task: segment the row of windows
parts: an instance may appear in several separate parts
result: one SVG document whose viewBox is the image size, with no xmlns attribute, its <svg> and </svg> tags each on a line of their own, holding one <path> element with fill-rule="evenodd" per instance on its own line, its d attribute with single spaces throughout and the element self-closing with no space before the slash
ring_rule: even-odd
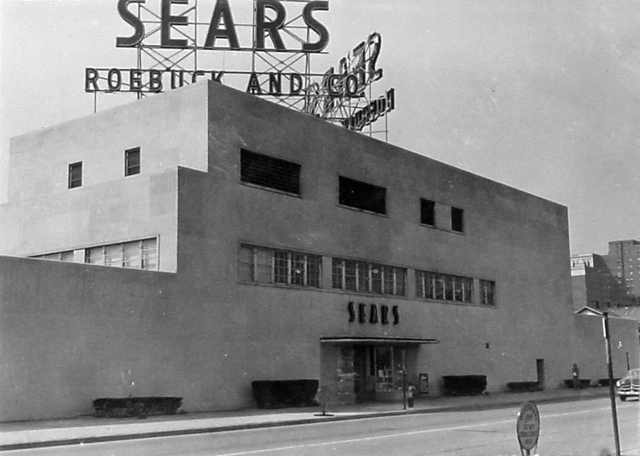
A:
<svg viewBox="0 0 640 456">
<path fill-rule="evenodd" d="M 151 238 L 142 240 L 99 246 L 85 249 L 80 253 L 79 257 L 84 263 L 107 266 L 149 270 L 158 270 L 158 259 L 157 238 Z M 70 262 L 74 262 L 77 254 L 72 250 L 35 256 L 33 258 Z"/>
<path fill-rule="evenodd" d="M 320 288 L 320 283 L 322 258 L 317 255 L 311 255 L 287 251 L 270 249 L 253 246 L 242 245 L 240 249 L 239 266 L 240 280 L 259 283 L 275 283 Z"/>
<path fill-rule="evenodd" d="M 141 170 L 140 151 L 140 147 L 126 150 L 124 154 L 124 175 L 129 176 L 139 174 Z M 83 182 L 83 162 L 76 162 L 68 165 L 68 187 L 69 189 L 81 187 Z"/>
<path fill-rule="evenodd" d="M 260 186 L 300 196 L 300 181 L 301 165 L 296 163 L 243 149 L 241 149 L 241 167 L 240 176 L 242 182 Z M 340 205 L 383 215 L 387 215 L 387 189 L 382 187 L 342 176 L 339 176 L 338 189 Z M 421 223 L 433 227 L 437 226 L 435 201 L 420 199 L 420 217 Z M 450 207 L 450 224 L 452 231 L 464 233 L 464 210 L 456 207 Z"/>
<path fill-rule="evenodd" d="M 245 282 L 292 285 L 304 287 L 321 288 L 322 280 L 322 256 L 242 244 L 240 248 L 239 263 L 239 280 Z M 357 293 L 377 294 L 401 296 L 407 296 L 407 269 L 393 266 L 340 258 L 332 258 L 332 288 Z M 420 298 L 474 304 L 474 278 L 416 270 L 416 296 Z M 495 281 L 478 280 L 480 304 L 495 306 Z"/>
<path fill-rule="evenodd" d="M 405 296 L 406 287 L 406 269 L 360 261 L 332 258 L 332 288 L 363 293 L 372 293 Z"/>
</svg>

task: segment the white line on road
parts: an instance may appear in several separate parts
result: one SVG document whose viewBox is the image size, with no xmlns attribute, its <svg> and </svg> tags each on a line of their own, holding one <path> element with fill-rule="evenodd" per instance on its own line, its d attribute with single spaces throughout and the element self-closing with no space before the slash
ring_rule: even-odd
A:
<svg viewBox="0 0 640 456">
<path fill-rule="evenodd" d="M 467 425 L 415 431 L 369 437 L 351 439 L 339 440 L 309 444 L 280 447 L 242 452 L 222 454 L 218 456 L 238 456 L 256 454 L 316 447 L 345 444 L 383 439 L 393 437 L 395 438 L 423 434 L 461 430 L 478 427 L 505 424 L 513 423 L 515 418 L 513 419 L 472 424 Z M 592 409 L 546 415 L 541 414 L 541 418 L 553 418 L 576 414 L 597 412 L 599 411 L 608 410 L 608 408 L 597 408 Z M 379 417 L 367 418 L 370 419 L 383 419 Z M 408 417 L 412 415 L 405 415 L 401 417 Z"/>
</svg>

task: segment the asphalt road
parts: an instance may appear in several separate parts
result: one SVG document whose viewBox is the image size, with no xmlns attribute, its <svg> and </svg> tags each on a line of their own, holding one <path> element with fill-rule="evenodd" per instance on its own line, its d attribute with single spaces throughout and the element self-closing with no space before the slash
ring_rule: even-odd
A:
<svg viewBox="0 0 640 456">
<path fill-rule="evenodd" d="M 2 456 L 17 455 L 90 455 L 175 456 L 182 455 L 233 456 L 256 455 L 304 456 L 327 455 L 354 456 L 416 456 L 421 455 L 472 456 L 520 455 L 520 451 L 516 436 L 516 421 L 518 407 L 480 411 L 451 412 L 407 415 L 239 431 L 70 446 L 5 452 Z M 612 419 L 609 398 L 584 401 L 540 405 L 541 429 L 537 454 L 548 456 L 552 455 L 601 456 L 615 453 Z M 630 401 L 626 403 L 617 402 L 622 455 L 638 455 L 638 401 Z"/>
</svg>

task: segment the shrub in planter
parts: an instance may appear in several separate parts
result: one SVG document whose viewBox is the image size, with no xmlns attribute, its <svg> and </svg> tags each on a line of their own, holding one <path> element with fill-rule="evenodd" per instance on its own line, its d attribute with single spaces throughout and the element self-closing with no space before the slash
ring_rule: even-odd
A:
<svg viewBox="0 0 640 456">
<path fill-rule="evenodd" d="M 319 385 L 319 380 L 301 379 L 303 380 L 284 380 L 272 381 L 268 380 L 260 381 L 252 381 L 252 387 L 253 395 L 258 407 L 262 409 L 271 409 L 293 407 L 313 406 L 318 405 L 316 398 Z"/>
<path fill-rule="evenodd" d="M 487 384 L 487 380 L 485 375 L 457 375 L 455 376 L 443 376 L 444 386 L 444 394 L 450 396 L 461 396 L 480 395 L 485 391 Z"/>
<path fill-rule="evenodd" d="M 527 382 L 511 382 L 507 383 L 508 389 L 513 392 L 528 392 L 541 391 L 542 389 L 538 381 L 529 381 Z"/>
<path fill-rule="evenodd" d="M 587 388 L 591 385 L 591 380 L 589 379 L 580 379 L 579 384 L 579 388 Z M 573 379 L 566 379 L 565 378 L 564 383 L 567 388 L 574 388 L 574 384 Z"/>
<path fill-rule="evenodd" d="M 598 379 L 598 386 L 609 386 L 610 383 L 608 378 Z M 613 381 L 614 386 L 615 384 L 619 379 L 620 378 L 618 378 L 614 378 Z"/>
<path fill-rule="evenodd" d="M 142 417 L 157 415 L 171 415 L 176 413 L 180 407 L 183 399 L 179 397 L 130 397 L 128 398 L 100 398 L 93 401 L 93 406 L 97 417 Z"/>
</svg>

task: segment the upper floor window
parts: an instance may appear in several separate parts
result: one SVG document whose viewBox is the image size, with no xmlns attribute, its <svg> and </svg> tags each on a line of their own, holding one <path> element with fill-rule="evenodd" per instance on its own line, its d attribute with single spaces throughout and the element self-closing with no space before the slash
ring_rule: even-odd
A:
<svg viewBox="0 0 640 456">
<path fill-rule="evenodd" d="M 386 214 L 386 189 L 375 185 L 339 176 L 339 204 L 380 214 Z"/>
<path fill-rule="evenodd" d="M 239 279 L 243 281 L 261 283 L 292 285 L 307 287 L 321 288 L 321 272 L 322 256 L 297 252 L 246 245 L 241 245 L 239 261 Z"/>
<path fill-rule="evenodd" d="M 464 233 L 464 213 L 463 209 L 452 207 L 451 210 L 451 226 L 452 230 L 457 232 Z"/>
<path fill-rule="evenodd" d="M 125 151 L 125 176 L 128 176 L 140 174 L 141 170 L 140 153 L 140 148 L 136 147 Z"/>
<path fill-rule="evenodd" d="M 416 292 L 418 297 L 422 298 L 467 303 L 473 303 L 473 278 L 452 275 L 425 271 L 416 271 Z"/>
<path fill-rule="evenodd" d="M 336 258 L 332 259 L 332 288 L 362 293 L 367 293 L 386 294 L 404 296 L 406 293 L 406 269 L 402 268 L 359 261 Z"/>
<path fill-rule="evenodd" d="M 431 226 L 436 226 L 435 202 L 430 200 L 420 199 L 420 209 L 421 223 Z"/>
<path fill-rule="evenodd" d="M 82 162 L 77 162 L 69 165 L 68 170 L 68 187 L 69 189 L 73 188 L 82 187 Z"/>
<path fill-rule="evenodd" d="M 480 280 L 480 300 L 482 304 L 494 306 L 495 304 L 495 282 L 486 280 Z"/>
<path fill-rule="evenodd" d="M 300 177 L 301 165 L 296 163 L 273 157 L 241 149 L 241 181 L 297 195 L 300 195 Z"/>
</svg>

